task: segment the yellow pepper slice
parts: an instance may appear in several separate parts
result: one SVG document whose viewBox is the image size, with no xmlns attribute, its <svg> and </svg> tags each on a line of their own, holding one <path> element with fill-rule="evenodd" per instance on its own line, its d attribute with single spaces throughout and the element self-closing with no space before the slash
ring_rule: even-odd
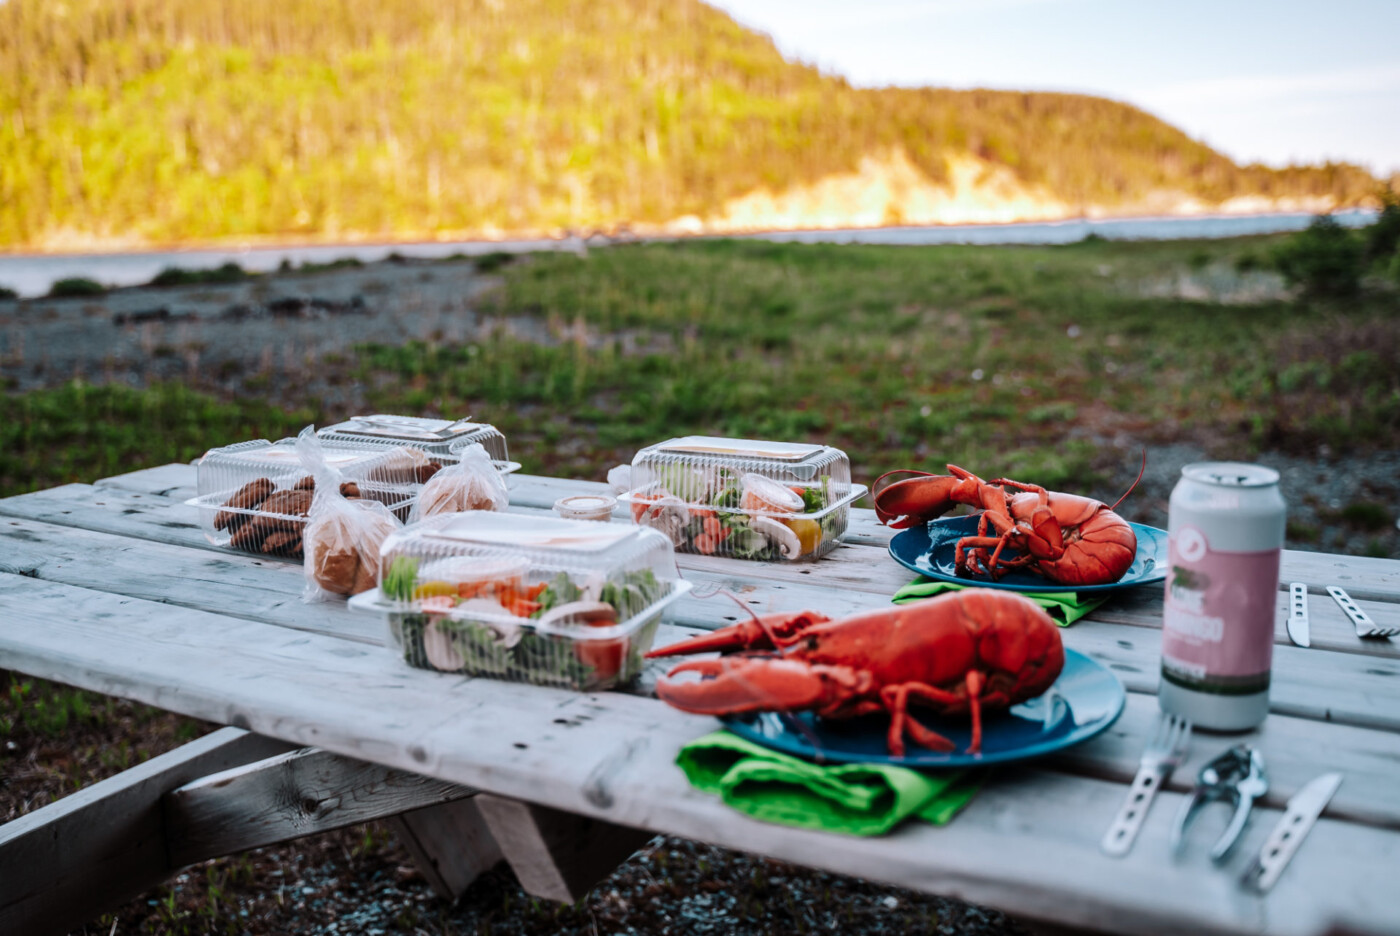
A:
<svg viewBox="0 0 1400 936">
<path fill-rule="evenodd" d="M 816 521 L 805 519 L 792 519 L 782 521 L 797 534 L 800 545 L 800 555 L 807 555 L 813 553 L 821 543 L 822 535 L 821 525 Z"/>
<path fill-rule="evenodd" d="M 412 593 L 413 599 L 418 599 L 443 596 L 457 596 L 457 586 L 441 581 L 429 581 L 416 586 Z"/>
</svg>

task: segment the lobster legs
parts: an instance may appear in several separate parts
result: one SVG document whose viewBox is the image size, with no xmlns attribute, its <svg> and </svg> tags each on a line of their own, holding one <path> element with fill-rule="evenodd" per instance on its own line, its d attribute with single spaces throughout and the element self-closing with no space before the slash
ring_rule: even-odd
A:
<svg viewBox="0 0 1400 936">
<path fill-rule="evenodd" d="M 896 758 L 906 755 L 905 734 L 919 746 L 940 752 L 954 751 L 955 743 L 921 723 L 909 712 L 912 704 L 922 702 L 953 710 L 967 707 L 972 727 L 968 753 L 978 753 L 981 748 L 983 705 L 1008 705 L 1008 699 L 999 691 L 984 695 L 985 677 L 976 669 L 966 672 L 961 686 L 965 694 L 914 681 L 875 688 L 869 675 L 845 666 L 814 665 L 775 656 L 736 656 L 682 663 L 657 684 L 658 697 L 675 707 L 695 714 L 733 714 L 765 710 L 795 711 L 810 710 L 821 716 L 854 716 L 886 711 L 891 717 L 887 738 L 888 749 Z M 685 671 L 702 675 L 702 681 L 679 681 L 674 678 Z"/>
<path fill-rule="evenodd" d="M 891 714 L 891 723 L 887 741 L 889 749 L 898 757 L 904 754 L 903 735 L 905 731 L 921 746 L 937 751 L 951 751 L 954 745 L 946 738 L 928 729 L 911 716 L 908 711 L 910 700 L 919 700 L 947 707 L 955 707 L 966 703 L 971 719 L 971 735 L 968 748 L 968 753 L 977 753 L 981 751 L 983 706 L 1004 706 L 1010 703 L 1003 693 L 996 692 L 984 695 L 985 679 L 979 671 L 968 671 L 964 678 L 965 698 L 957 693 L 920 683 L 909 683 L 884 688 L 881 694 L 884 704 Z"/>
</svg>

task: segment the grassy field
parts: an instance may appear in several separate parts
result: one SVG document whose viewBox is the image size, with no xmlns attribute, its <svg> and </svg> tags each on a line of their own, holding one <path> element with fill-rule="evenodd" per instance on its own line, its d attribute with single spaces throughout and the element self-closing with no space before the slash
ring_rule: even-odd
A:
<svg viewBox="0 0 1400 936">
<path fill-rule="evenodd" d="M 1040 248 L 802 246 L 726 240 L 595 249 L 587 258 L 545 253 L 503 268 L 503 286 L 486 300 L 495 323 L 467 344 L 417 338 L 396 346 L 370 346 L 319 365 L 361 385 L 375 409 L 412 413 L 470 414 L 502 427 L 526 470 L 595 478 L 648 442 L 687 432 L 828 441 L 848 450 L 862 479 L 895 466 L 934 466 L 946 461 L 1062 487 L 1091 486 L 1107 468 L 1135 460 L 1138 445 L 1187 441 L 1216 455 L 1248 459 L 1264 451 L 1311 455 L 1400 446 L 1400 316 L 1395 291 L 1377 288 L 1343 304 L 1287 299 L 1276 279 L 1253 270 L 1270 239 L 1187 243 L 1091 243 Z M 74 384 L 0 397 L 0 492 L 7 494 L 193 457 L 209 446 L 261 435 L 277 438 L 312 420 L 343 417 L 319 398 L 263 399 L 251 378 L 242 392 L 220 398 L 186 386 L 96 387 Z"/>
</svg>

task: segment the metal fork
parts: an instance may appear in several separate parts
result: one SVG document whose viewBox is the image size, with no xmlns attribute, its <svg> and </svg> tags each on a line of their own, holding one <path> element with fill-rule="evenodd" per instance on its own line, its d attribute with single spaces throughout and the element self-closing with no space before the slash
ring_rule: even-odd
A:
<svg viewBox="0 0 1400 936">
<path fill-rule="evenodd" d="M 1355 625 L 1357 636 L 1365 638 L 1386 638 L 1400 634 L 1400 627 L 1382 627 L 1374 622 L 1340 586 L 1328 585 L 1326 590 Z"/>
<path fill-rule="evenodd" d="M 1144 751 L 1128 796 L 1101 843 L 1101 849 L 1109 855 L 1124 856 L 1130 851 L 1157 791 L 1184 759 L 1188 749 L 1192 722 L 1178 715 L 1163 713 L 1159 719 L 1155 732 Z"/>
</svg>

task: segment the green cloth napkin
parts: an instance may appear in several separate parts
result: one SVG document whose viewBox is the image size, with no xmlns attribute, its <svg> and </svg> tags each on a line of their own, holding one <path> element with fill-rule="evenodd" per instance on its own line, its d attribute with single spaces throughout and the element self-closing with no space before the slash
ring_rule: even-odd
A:
<svg viewBox="0 0 1400 936">
<path fill-rule="evenodd" d="M 1055 592 L 1045 593 L 1019 592 L 1045 609 L 1060 627 L 1067 627 L 1109 600 L 1107 594 L 1096 594 L 1084 597 L 1075 592 Z M 893 603 L 905 603 L 969 587 L 957 584 L 935 580 L 921 576 L 899 589 L 892 598 Z"/>
<path fill-rule="evenodd" d="M 906 818 L 915 816 L 936 825 L 944 825 L 975 795 L 981 780 L 965 771 L 926 774 L 894 765 L 819 765 L 760 746 L 722 729 L 688 743 L 681 750 L 676 761 L 695 788 L 720 796 L 727 805 L 763 821 L 855 835 L 885 834 Z"/>
</svg>

